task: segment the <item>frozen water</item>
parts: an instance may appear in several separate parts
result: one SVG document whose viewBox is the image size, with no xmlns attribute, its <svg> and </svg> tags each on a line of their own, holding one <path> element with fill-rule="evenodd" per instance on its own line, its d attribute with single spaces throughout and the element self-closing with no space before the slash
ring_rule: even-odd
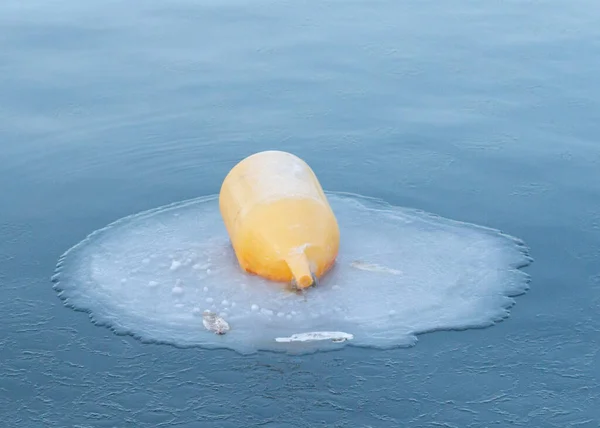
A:
<svg viewBox="0 0 600 428">
<path fill-rule="evenodd" d="M 341 234 L 340 252 L 334 269 L 321 280 L 318 288 L 312 288 L 302 294 L 293 293 L 283 284 L 273 283 L 240 271 L 221 219 L 216 195 L 162 207 L 125 218 L 95 232 L 62 256 L 54 279 L 56 288 L 68 306 L 89 311 L 94 320 L 122 333 L 128 333 L 143 339 L 170 343 L 181 346 L 223 347 L 246 353 L 261 350 L 312 350 L 346 345 L 327 341 L 310 343 L 278 343 L 275 338 L 316 331 L 342 331 L 354 335 L 350 345 L 383 348 L 412 345 L 419 333 L 438 330 L 488 326 L 506 317 L 514 296 L 527 291 L 529 276 L 520 270 L 531 261 L 522 242 L 495 230 L 450 220 L 415 210 L 391 206 L 381 201 L 349 194 L 327 193 L 339 223 Z M 203 328 L 198 308 L 218 301 L 231 329 L 226 335 L 216 335 Z M 211 276 L 197 268 L 211 265 Z M 183 264 L 176 261 L 189 259 L 195 262 Z"/>
</svg>

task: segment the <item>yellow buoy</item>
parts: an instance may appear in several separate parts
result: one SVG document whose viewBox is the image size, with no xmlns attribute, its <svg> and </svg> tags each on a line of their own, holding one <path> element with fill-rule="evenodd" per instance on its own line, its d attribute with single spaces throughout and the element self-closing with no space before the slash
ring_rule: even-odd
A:
<svg viewBox="0 0 600 428">
<path fill-rule="evenodd" d="M 337 221 L 320 184 L 312 169 L 302 160 L 296 156 L 282 151 L 265 151 L 247 157 L 233 167 L 226 177 L 221 188 L 219 198 L 220 211 L 239 264 L 245 271 L 279 282 L 290 282 L 301 288 L 309 287 L 332 267 L 338 254 L 340 236 Z"/>
</svg>

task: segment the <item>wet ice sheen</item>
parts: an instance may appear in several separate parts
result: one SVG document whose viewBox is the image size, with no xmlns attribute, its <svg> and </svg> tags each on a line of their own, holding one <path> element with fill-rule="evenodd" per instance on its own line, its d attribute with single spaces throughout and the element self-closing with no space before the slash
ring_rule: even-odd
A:
<svg viewBox="0 0 600 428">
<path fill-rule="evenodd" d="M 529 276 L 519 269 L 531 261 L 522 242 L 498 231 L 442 218 L 421 211 L 391 206 L 381 201 L 350 194 L 327 193 L 338 220 L 341 232 L 341 247 L 336 266 L 321 282 L 319 287 L 300 295 L 289 292 L 282 285 L 243 273 L 239 268 L 219 213 L 217 196 L 212 196 L 178 203 L 127 217 L 93 233 L 62 256 L 54 276 L 55 286 L 68 306 L 90 312 L 92 319 L 121 333 L 128 333 L 145 340 L 171 343 L 175 345 L 229 348 L 245 354 L 259 350 L 284 350 L 298 352 L 350 345 L 384 348 L 414 344 L 419 333 L 437 330 L 488 326 L 506 317 L 515 296 L 527 290 Z M 339 331 L 351 334 L 354 340 L 339 343 L 321 341 L 310 343 L 279 343 L 274 339 L 313 331 Z M 203 327 L 202 313 L 207 310 L 224 316 L 232 329 L 225 335 L 216 335 Z"/>
</svg>

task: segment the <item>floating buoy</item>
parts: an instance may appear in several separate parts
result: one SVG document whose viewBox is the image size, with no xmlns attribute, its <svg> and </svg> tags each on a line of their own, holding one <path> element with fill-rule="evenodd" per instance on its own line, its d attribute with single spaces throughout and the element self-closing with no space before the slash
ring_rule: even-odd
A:
<svg viewBox="0 0 600 428">
<path fill-rule="evenodd" d="M 274 281 L 292 283 L 295 287 L 303 289 L 311 286 L 332 267 L 338 254 L 340 235 L 337 220 L 314 172 L 304 161 L 292 154 L 280 151 L 265 151 L 247 157 L 234 166 L 223 181 L 219 196 L 219 205 L 222 217 L 238 261 L 242 269 L 249 273 L 255 274 Z"/>
</svg>

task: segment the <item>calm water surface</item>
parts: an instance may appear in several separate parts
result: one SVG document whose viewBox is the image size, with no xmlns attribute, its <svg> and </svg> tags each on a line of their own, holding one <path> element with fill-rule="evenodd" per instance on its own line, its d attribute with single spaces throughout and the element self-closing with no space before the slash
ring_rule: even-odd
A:
<svg viewBox="0 0 600 428">
<path fill-rule="evenodd" d="M 421 1 L 197 1 L 147 2 L 6 0 L 0 7 L 0 415 L 4 427 L 388 427 L 600 427 L 600 80 L 600 7 L 594 0 L 530 2 Z M 531 291 L 518 298 L 509 319 L 488 329 L 424 334 L 414 348 L 385 351 L 353 348 L 298 357 L 267 353 L 244 357 L 231 351 L 209 351 L 143 343 L 92 324 L 87 315 L 64 307 L 49 281 L 59 256 L 89 233 L 121 217 L 172 202 L 218 192 L 223 175 L 242 157 L 265 148 L 292 151 L 310 162 L 325 188 L 383 198 L 390 203 L 423 209 L 447 217 L 497 228 L 527 241 L 533 257 Z"/>
</svg>

